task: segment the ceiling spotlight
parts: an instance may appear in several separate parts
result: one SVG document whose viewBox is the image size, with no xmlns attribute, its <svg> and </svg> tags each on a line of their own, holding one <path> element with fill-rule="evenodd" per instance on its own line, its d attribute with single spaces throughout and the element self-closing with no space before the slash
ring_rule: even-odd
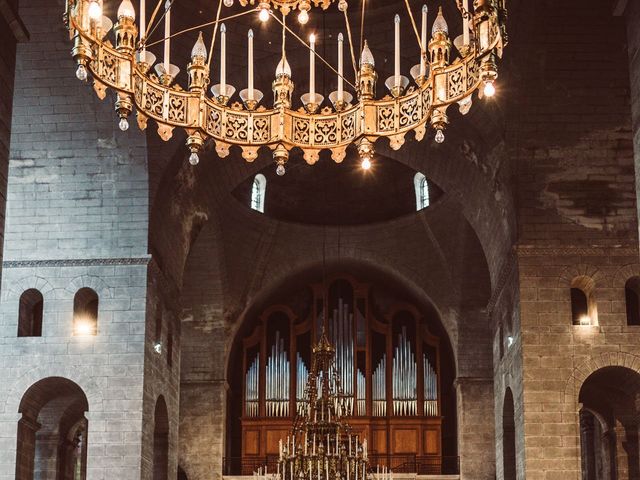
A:
<svg viewBox="0 0 640 480">
<path fill-rule="evenodd" d="M 487 97 L 492 97 L 495 95 L 496 91 L 493 81 L 486 81 L 484 87 L 484 95 Z"/>
<path fill-rule="evenodd" d="M 361 166 L 364 171 L 365 169 L 365 171 L 370 169 L 372 165 L 371 159 L 369 157 L 365 157 L 362 159 Z"/>
<path fill-rule="evenodd" d="M 234 3 L 234 0 L 224 0 L 224 3 L 225 7 L 232 7 Z"/>
</svg>

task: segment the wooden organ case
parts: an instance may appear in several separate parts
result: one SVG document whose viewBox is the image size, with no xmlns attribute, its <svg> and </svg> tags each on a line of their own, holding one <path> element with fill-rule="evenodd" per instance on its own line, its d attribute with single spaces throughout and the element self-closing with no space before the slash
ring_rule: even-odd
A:
<svg viewBox="0 0 640 480">
<path fill-rule="evenodd" d="M 350 417 L 348 421 L 355 433 L 368 440 L 372 464 L 386 465 L 397 471 L 440 474 L 442 454 L 442 428 L 440 382 L 440 354 L 439 339 L 430 333 L 427 323 L 414 305 L 396 302 L 377 318 L 373 311 L 369 285 L 361 283 L 349 276 L 341 275 L 328 279 L 326 293 L 328 318 L 324 321 L 325 287 L 321 284 L 312 284 L 313 302 L 307 318 L 298 318 L 287 305 L 273 305 L 263 311 L 253 332 L 243 340 L 243 414 L 241 420 L 243 459 L 248 461 L 278 455 L 279 440 L 289 434 L 297 409 L 303 406 L 306 381 L 311 359 L 311 347 L 319 338 L 324 324 L 329 339 L 336 349 L 336 367 Z"/>
</svg>

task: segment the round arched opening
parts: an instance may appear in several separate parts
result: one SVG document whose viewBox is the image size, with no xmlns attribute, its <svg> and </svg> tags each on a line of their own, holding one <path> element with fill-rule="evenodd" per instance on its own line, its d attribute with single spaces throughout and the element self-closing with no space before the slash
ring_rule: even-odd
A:
<svg viewBox="0 0 640 480">
<path fill-rule="evenodd" d="M 516 480 L 516 454 L 515 431 L 515 412 L 513 395 L 511 389 L 507 388 L 504 399 L 503 410 L 503 433 L 502 437 L 503 453 L 503 480 Z"/>
<path fill-rule="evenodd" d="M 454 471 L 457 467 L 456 398 L 453 386 L 455 363 L 449 339 L 434 306 L 416 297 L 385 276 L 362 267 L 350 266 L 348 273 L 332 265 L 331 272 L 323 274 L 321 269 L 307 272 L 288 280 L 248 311 L 234 341 L 228 367 L 230 387 L 228 395 L 226 474 L 249 474 L 263 464 L 275 470 L 278 453 L 278 441 L 288 434 L 297 410 L 304 402 L 306 380 L 311 362 L 311 350 L 324 329 L 336 350 L 336 363 L 344 394 L 348 399 L 348 422 L 360 438 L 367 438 L 371 464 L 384 464 L 399 473 L 438 474 Z"/>
<path fill-rule="evenodd" d="M 169 430 L 168 411 L 165 400 L 163 396 L 159 396 L 156 402 L 154 414 L 153 456 L 153 476 L 154 480 L 168 480 L 169 439 Z"/>
<path fill-rule="evenodd" d="M 638 415 L 636 399 L 640 397 L 640 374 L 628 368 L 615 366 L 599 369 L 586 379 L 580 390 L 579 401 L 582 405 L 580 416 L 581 463 L 584 480 L 612 480 L 620 478 L 640 478 L 640 455 L 638 437 L 640 422 Z"/>
<path fill-rule="evenodd" d="M 18 423 L 16 467 L 15 476 L 16 480 L 31 480 L 35 478 L 63 478 L 86 479 L 87 442 L 88 424 L 85 414 L 88 410 L 88 401 L 82 389 L 73 381 L 59 377 L 49 377 L 34 384 L 24 394 L 18 410 L 22 415 Z"/>
</svg>

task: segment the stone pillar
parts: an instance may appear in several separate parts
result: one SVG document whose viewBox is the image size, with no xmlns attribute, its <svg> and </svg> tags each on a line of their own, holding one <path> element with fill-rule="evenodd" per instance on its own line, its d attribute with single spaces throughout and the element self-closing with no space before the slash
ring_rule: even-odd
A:
<svg viewBox="0 0 640 480">
<path fill-rule="evenodd" d="M 495 464 L 495 439 L 493 383 L 493 378 L 475 377 L 458 377 L 455 382 L 458 410 L 458 452 L 460 459 L 460 480 L 494 480 L 496 475 Z"/>
<path fill-rule="evenodd" d="M 594 440 L 594 419 L 593 414 L 586 410 L 580 410 L 580 425 L 581 447 L 582 480 L 595 480 L 596 476 L 595 463 Z"/>
<path fill-rule="evenodd" d="M 26 417 L 22 417 L 18 422 L 17 444 L 19 447 L 16 458 L 15 480 L 32 480 L 34 475 L 35 450 L 36 438 L 36 433 L 42 427 L 39 423 Z"/>
</svg>

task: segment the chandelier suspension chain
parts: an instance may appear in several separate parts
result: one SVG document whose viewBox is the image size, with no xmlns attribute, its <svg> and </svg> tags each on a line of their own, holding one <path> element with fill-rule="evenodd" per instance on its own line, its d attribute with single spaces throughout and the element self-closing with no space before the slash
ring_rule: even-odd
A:
<svg viewBox="0 0 640 480">
<path fill-rule="evenodd" d="M 322 61 L 331 71 L 337 75 L 340 73 L 325 59 L 318 52 L 311 49 L 310 45 L 305 42 L 302 38 L 287 26 L 285 22 L 276 17 L 274 13 L 270 11 L 270 15 L 278 21 L 282 25 L 284 29 L 292 35 L 309 51 L 313 51 L 315 57 Z M 355 85 L 342 75 L 339 76 L 353 88 L 357 90 L 357 88 Z"/>
<path fill-rule="evenodd" d="M 417 27 L 414 16 L 409 4 L 409 0 L 405 0 L 406 9 L 409 17 L 410 18 L 413 29 L 416 36 L 417 42 L 421 52 L 425 51 L 424 50 Z"/>
<path fill-rule="evenodd" d="M 197 26 L 191 27 L 172 34 L 170 36 L 161 38 L 153 42 L 143 45 L 147 48 L 163 43 L 162 42 L 167 39 L 172 39 L 181 35 L 210 26 L 247 15 L 255 12 L 254 10 L 250 10 L 241 13 L 235 14 L 215 20 L 201 24 Z M 215 45 L 212 41 L 212 50 Z M 140 50 L 141 46 L 137 49 Z"/>
<path fill-rule="evenodd" d="M 171 0 L 169 6 L 163 12 L 157 23 L 151 27 L 155 19 L 162 4 L 162 0 L 159 0 L 155 10 L 154 11 L 147 27 L 148 34 L 145 34 L 145 42 L 146 42 L 147 38 L 151 36 L 162 22 L 165 17 L 167 13 L 172 7 L 176 0 Z M 145 43 L 144 47 L 148 45 Z M 150 27 L 152 29 L 149 31 Z"/>
<path fill-rule="evenodd" d="M 213 56 L 217 34 L 223 2 L 223 0 L 219 0 L 219 3 L 216 16 L 216 20 L 214 28 L 213 34 L 210 45 L 209 53 L 209 57 L 207 61 L 207 69 L 210 70 L 211 63 Z"/>
<path fill-rule="evenodd" d="M 343 11 L 345 22 L 347 33 L 350 50 L 351 58 L 354 71 L 354 77 L 357 78 L 357 73 L 358 73 L 355 54 L 354 49 L 352 34 L 347 9 Z"/>
</svg>

